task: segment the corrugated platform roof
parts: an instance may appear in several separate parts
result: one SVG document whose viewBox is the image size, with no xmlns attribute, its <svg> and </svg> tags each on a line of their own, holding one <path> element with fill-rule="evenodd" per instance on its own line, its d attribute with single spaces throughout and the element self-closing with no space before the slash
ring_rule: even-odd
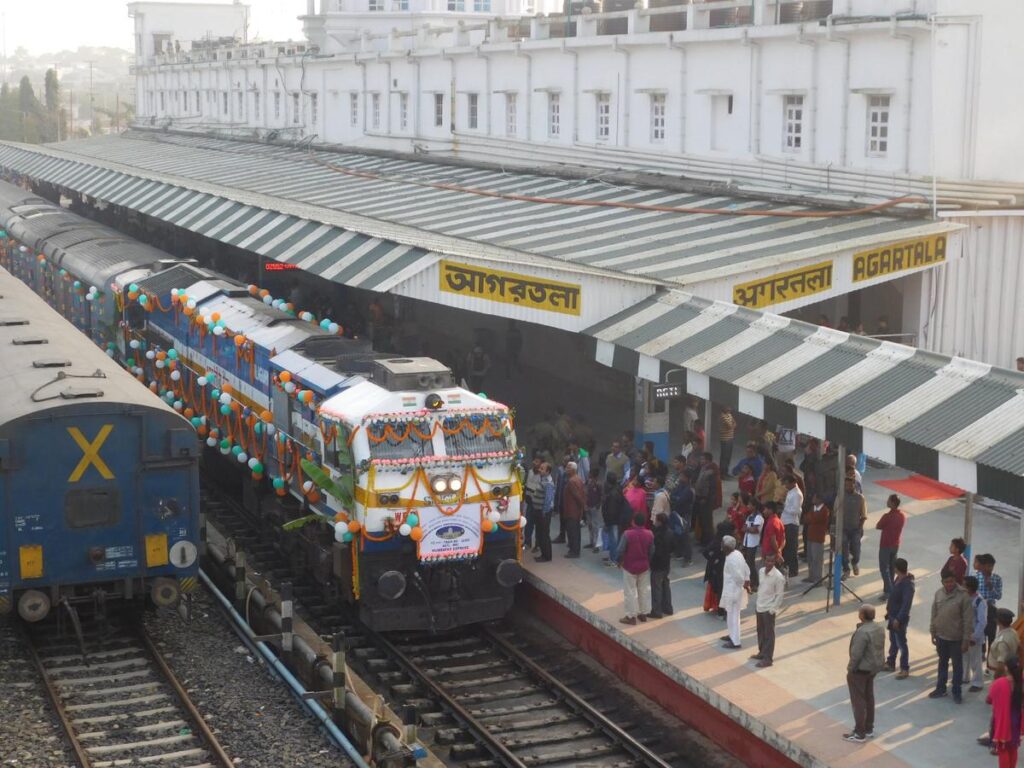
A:
<svg viewBox="0 0 1024 768">
<path fill-rule="evenodd" d="M 121 135 L 70 141 L 42 148 L 11 144 L 0 145 L 0 165 L 126 207 L 350 285 L 385 290 L 437 258 L 436 252 L 479 257 L 532 259 L 661 283 L 683 285 L 725 274 L 742 273 L 762 265 L 802 260 L 848 248 L 865 247 L 950 230 L 951 224 L 871 214 L 851 215 L 833 219 L 736 216 L 731 213 L 773 209 L 802 214 L 809 209 L 763 201 L 605 183 L 598 178 L 579 180 L 347 153 L 296 149 L 211 138 L 136 131 Z M 693 208 L 723 213 L 684 213 L 617 207 L 623 204 Z M 557 199 L 579 201 L 573 205 L 551 202 Z"/>
<path fill-rule="evenodd" d="M 597 358 L 606 364 L 651 380 L 665 381 L 670 368 L 684 369 L 686 392 L 729 406 L 746 414 L 842 444 L 847 448 L 1017 506 L 1024 497 L 1024 374 L 956 357 L 952 358 L 893 343 L 858 336 L 671 290 L 651 298 L 585 331 L 598 339 Z"/>
</svg>

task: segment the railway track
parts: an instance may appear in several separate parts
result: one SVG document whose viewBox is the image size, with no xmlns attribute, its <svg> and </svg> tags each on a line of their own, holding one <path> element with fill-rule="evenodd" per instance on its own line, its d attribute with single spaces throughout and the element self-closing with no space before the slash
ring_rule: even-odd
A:
<svg viewBox="0 0 1024 768">
<path fill-rule="evenodd" d="M 251 527 L 252 518 L 230 499 L 217 492 L 204 497 L 208 520 L 245 552 L 250 565 L 273 581 L 292 580 L 297 614 L 322 636 L 343 636 L 349 664 L 396 708 L 415 706 L 422 741 L 449 765 L 465 768 L 516 768 L 586 766 L 590 768 L 674 768 L 690 765 L 671 745 L 661 743 L 661 733 L 647 724 L 642 711 L 614 701 L 599 707 L 591 702 L 607 691 L 595 691 L 588 673 L 568 659 L 556 658 L 518 637 L 510 625 L 503 622 L 497 628 L 476 626 L 441 637 L 424 634 L 384 637 L 363 626 L 341 606 L 326 603 L 315 587 L 290 571 L 287 559 L 272 545 L 261 540 Z"/>
<path fill-rule="evenodd" d="M 37 629 L 29 637 L 29 652 L 72 747 L 80 768 L 106 768 L 153 765 L 162 768 L 230 768 L 233 764 L 142 626 L 114 629 L 105 634 L 90 632 L 88 654 L 84 658 L 74 639 L 44 635 Z"/>
</svg>

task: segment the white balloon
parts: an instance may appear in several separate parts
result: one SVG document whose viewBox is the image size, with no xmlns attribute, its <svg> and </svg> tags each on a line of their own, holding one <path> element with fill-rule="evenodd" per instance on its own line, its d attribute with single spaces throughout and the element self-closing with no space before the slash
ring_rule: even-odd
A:
<svg viewBox="0 0 1024 768">
<path fill-rule="evenodd" d="M 267 305 L 271 305 L 273 301 L 273 298 L 268 294 L 268 295 L 263 297 L 263 302 Z"/>
<path fill-rule="evenodd" d="M 519 522 L 519 524 L 521 528 L 525 528 L 527 525 L 527 519 L 525 516 L 521 516 Z"/>
<path fill-rule="evenodd" d="M 177 381 L 180 380 L 181 376 L 180 371 L 176 370 L 175 370 L 171 372 L 170 377 L 173 381 Z"/>
<path fill-rule="evenodd" d="M 161 360 L 157 359 L 155 364 L 156 368 L 161 369 L 165 367 L 165 360 Z"/>
<path fill-rule="evenodd" d="M 210 437 L 208 437 L 206 441 L 207 446 L 211 447 L 215 447 L 216 446 L 218 442 L 216 438 Z"/>
<path fill-rule="evenodd" d="M 409 536 L 412 529 L 408 523 L 404 523 L 400 526 L 399 531 L 402 536 Z"/>
<path fill-rule="evenodd" d="M 206 387 L 208 383 L 208 381 L 206 377 L 205 376 L 201 376 L 197 379 L 197 383 L 199 387 Z"/>
<path fill-rule="evenodd" d="M 501 514 L 496 511 L 492 511 L 487 514 L 488 519 L 495 524 L 499 522 L 501 518 Z"/>
<path fill-rule="evenodd" d="M 296 387 L 294 382 L 289 381 L 284 384 L 284 388 L 287 393 L 290 394 L 294 392 Z"/>
<path fill-rule="evenodd" d="M 133 339 L 129 342 L 129 346 L 133 349 L 137 349 L 141 346 L 139 340 Z"/>
<path fill-rule="evenodd" d="M 276 431 L 275 425 L 271 424 L 266 424 L 265 428 L 268 435 L 274 435 Z"/>
<path fill-rule="evenodd" d="M 258 462 L 258 460 L 254 457 L 248 459 L 247 466 L 251 469 L 253 469 Z"/>
<path fill-rule="evenodd" d="M 191 309 L 195 309 L 197 305 L 195 299 L 189 299 L 186 305 L 187 307 Z"/>
<path fill-rule="evenodd" d="M 115 354 L 115 350 L 111 349 L 107 349 L 106 352 L 109 358 L 114 358 Z"/>
<path fill-rule="evenodd" d="M 348 532 L 348 524 L 344 522 L 337 522 L 334 527 L 335 539 L 338 543 L 343 541 L 344 534 Z"/>
<path fill-rule="evenodd" d="M 214 326 L 213 331 L 214 335 L 218 336 L 222 336 L 224 333 L 224 327 L 222 326 Z"/>
<path fill-rule="evenodd" d="M 155 352 L 152 350 L 150 350 L 145 353 L 148 360 L 153 360 L 155 357 Z"/>
<path fill-rule="evenodd" d="M 249 458 L 247 454 L 244 451 L 237 454 L 237 460 L 241 463 L 246 464 Z"/>
<path fill-rule="evenodd" d="M 175 401 L 173 404 L 173 408 L 177 411 L 181 411 L 183 409 L 183 405 L 181 401 Z"/>
<path fill-rule="evenodd" d="M 313 483 L 307 480 L 303 483 L 302 488 L 305 493 L 309 493 L 313 487 Z"/>
<path fill-rule="evenodd" d="M 228 393 L 223 393 L 220 395 L 219 402 L 223 405 L 229 405 L 231 402 L 231 395 Z"/>
</svg>

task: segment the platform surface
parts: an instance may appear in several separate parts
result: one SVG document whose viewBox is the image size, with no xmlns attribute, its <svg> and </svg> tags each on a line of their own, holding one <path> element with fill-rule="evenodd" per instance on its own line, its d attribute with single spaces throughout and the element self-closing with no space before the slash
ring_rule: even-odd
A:
<svg viewBox="0 0 1024 768">
<path fill-rule="evenodd" d="M 918 584 L 908 638 L 911 657 L 911 676 L 898 681 L 893 673 L 883 672 L 876 677 L 876 739 L 861 745 L 845 742 L 841 735 L 852 729 L 852 715 L 845 679 L 849 639 L 857 623 L 858 602 L 845 593 L 840 605 L 826 614 L 824 586 L 803 597 L 806 562 L 788 587 L 783 611 L 778 618 L 775 662 L 772 668 L 757 669 L 748 657 L 756 651 L 753 598 L 742 616 L 742 650 L 723 650 L 719 639 L 725 632 L 725 621 L 702 611 L 704 558 L 696 551 L 694 563 L 685 569 L 674 559 L 671 576 L 674 616 L 629 627 L 618 622 L 623 613 L 621 571 L 602 565 L 602 555 L 585 550 L 580 559 L 565 559 L 565 546 L 556 544 L 552 563 L 535 563 L 532 554 L 524 557 L 530 583 L 560 602 L 602 621 L 592 621 L 620 641 L 629 638 L 639 653 L 658 665 L 667 663 L 736 706 L 746 716 L 759 721 L 807 765 L 893 767 L 995 764 L 985 748 L 976 745 L 976 737 L 987 731 L 990 716 L 984 693 L 964 693 L 964 703 L 956 706 L 951 697 L 932 701 L 926 697 L 935 687 L 938 661 L 928 633 L 931 599 L 940 586 L 938 573 L 946 559 L 950 538 L 963 535 L 964 505 L 960 501 L 902 499 L 908 519 L 899 556 L 906 558 Z M 1003 608 L 1017 606 L 1019 551 L 1019 522 L 1003 513 L 975 505 L 973 553 L 991 552 L 997 560 L 996 572 L 1003 577 Z M 846 583 L 877 610 L 879 621 L 884 615 L 877 555 L 879 534 L 874 528 L 891 490 L 876 483 L 908 477 L 903 471 L 869 468 L 863 481 L 869 512 L 858 575 Z M 726 498 L 734 488 L 726 482 Z"/>
</svg>

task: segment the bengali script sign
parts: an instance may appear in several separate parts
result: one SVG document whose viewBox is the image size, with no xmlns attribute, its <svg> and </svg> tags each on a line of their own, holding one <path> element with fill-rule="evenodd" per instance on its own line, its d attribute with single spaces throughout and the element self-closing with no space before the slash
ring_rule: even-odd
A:
<svg viewBox="0 0 1024 768">
<path fill-rule="evenodd" d="M 829 290 L 832 286 L 833 276 L 833 262 L 827 261 L 785 272 L 767 276 L 763 278 L 733 286 L 733 303 L 745 307 L 760 308 L 790 301 Z"/>
<path fill-rule="evenodd" d="M 577 316 L 581 314 L 580 303 L 581 286 L 463 264 L 442 260 L 440 264 L 440 291 L 554 312 Z"/>
<path fill-rule="evenodd" d="M 859 282 L 890 274 L 942 263 L 946 260 L 947 238 L 946 233 L 929 237 L 887 245 L 854 254 L 853 261 L 853 282 Z"/>
</svg>

